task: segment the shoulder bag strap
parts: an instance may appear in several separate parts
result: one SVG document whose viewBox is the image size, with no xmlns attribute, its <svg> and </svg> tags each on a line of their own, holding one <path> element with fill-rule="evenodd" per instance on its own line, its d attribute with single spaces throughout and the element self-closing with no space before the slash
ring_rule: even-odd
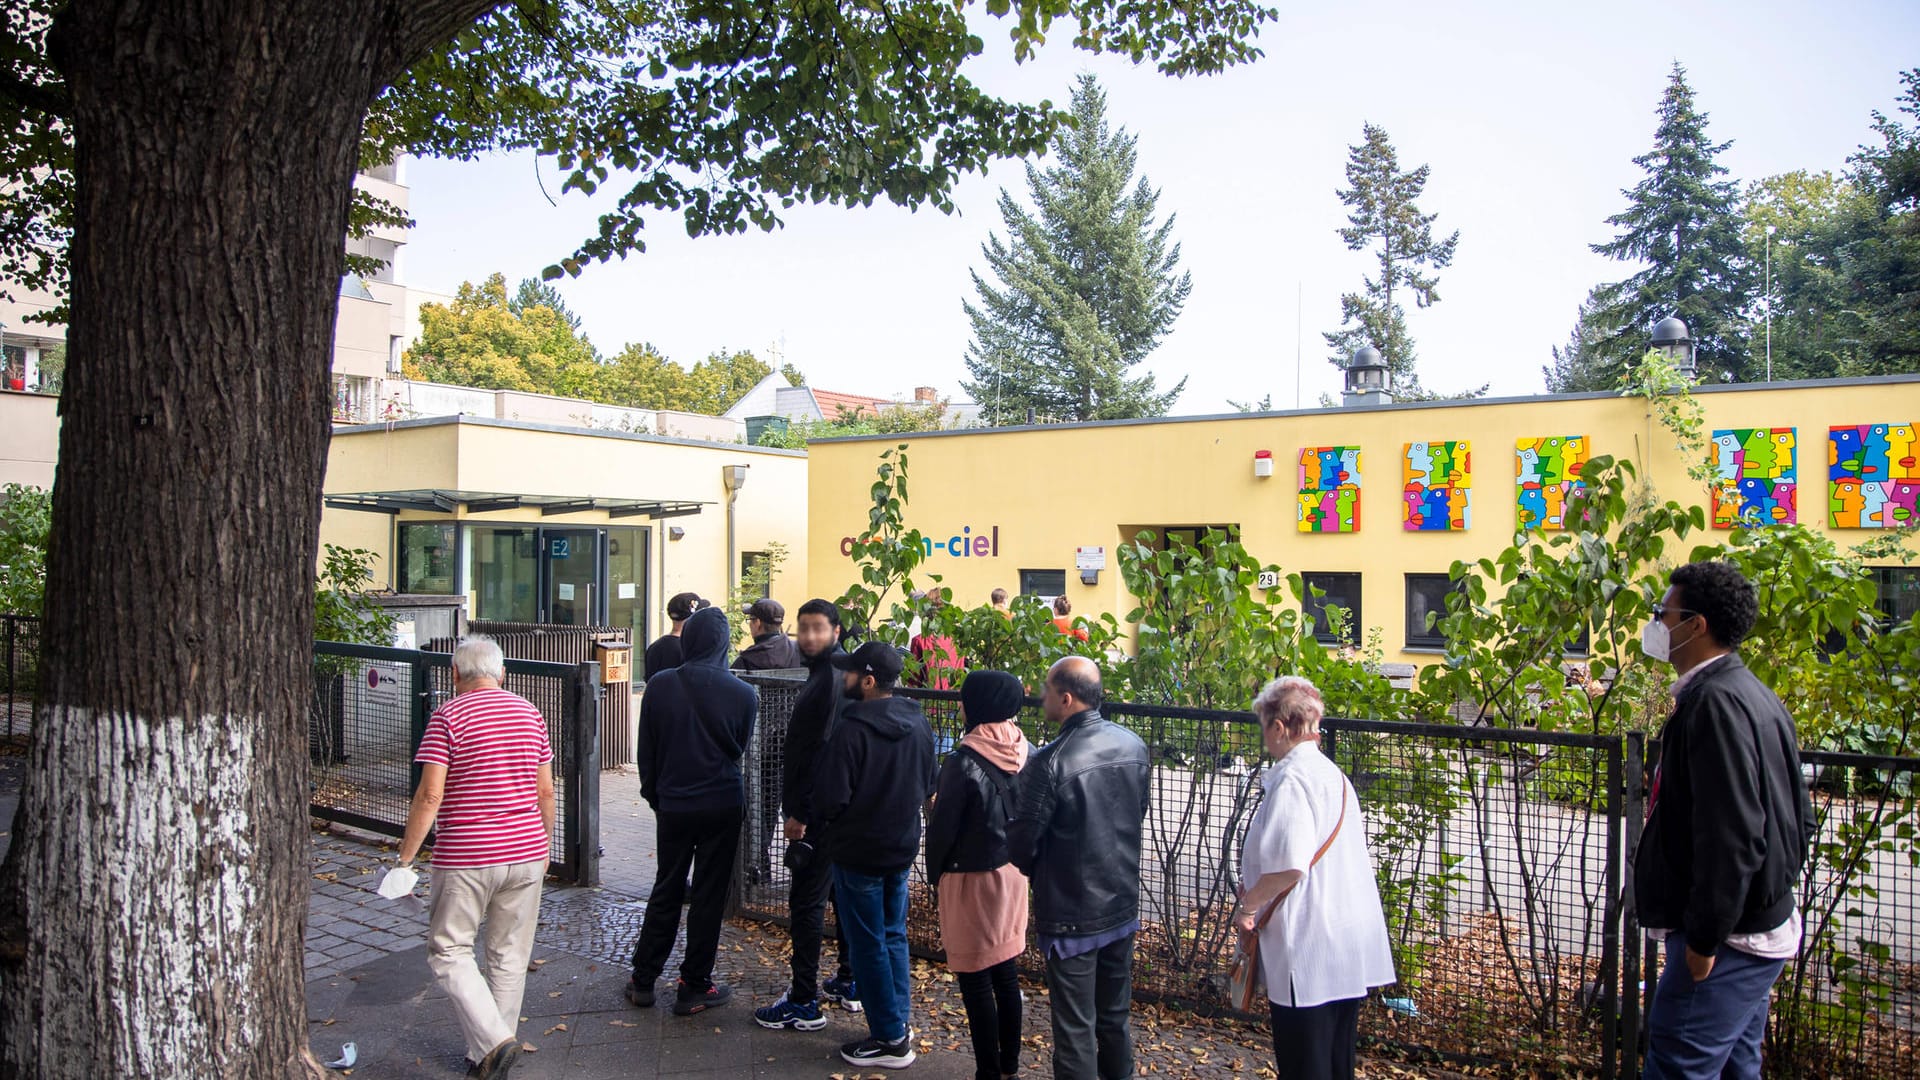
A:
<svg viewBox="0 0 1920 1080">
<path fill-rule="evenodd" d="M 1341 810 L 1335 826 L 1326 841 L 1322 843 L 1312 858 L 1309 865 L 1309 870 L 1324 858 L 1339 834 L 1344 821 L 1347 799 L 1347 785 L 1343 779 L 1341 794 Z M 1263 930 L 1280 903 L 1300 883 L 1297 879 L 1278 895 L 1262 910 L 1255 924 L 1255 933 Z"/>
</svg>

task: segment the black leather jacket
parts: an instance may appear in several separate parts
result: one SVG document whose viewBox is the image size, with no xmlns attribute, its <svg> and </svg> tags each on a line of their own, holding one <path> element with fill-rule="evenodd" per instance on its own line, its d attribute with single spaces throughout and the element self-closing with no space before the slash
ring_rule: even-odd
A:
<svg viewBox="0 0 1920 1080">
<path fill-rule="evenodd" d="M 1081 936 L 1106 932 L 1137 919 L 1143 825 L 1150 798 L 1150 764 L 1146 747 L 1136 735 L 1105 719 L 1094 709 L 1070 717 L 1056 738 L 1032 754 L 1020 777 L 1020 808 L 1008 831 L 1010 860 L 1031 878 L 1035 931 L 1053 936 Z"/>
<path fill-rule="evenodd" d="M 939 774 L 934 812 L 927 829 L 926 863 L 929 882 L 935 886 L 943 873 L 985 872 L 996 869 L 1010 862 L 1007 839 L 1007 824 L 1017 807 L 1017 784 L 1009 784 L 1008 796 L 1003 801 L 999 785 L 1011 778 L 972 753 L 957 749 L 946 757 Z"/>
</svg>

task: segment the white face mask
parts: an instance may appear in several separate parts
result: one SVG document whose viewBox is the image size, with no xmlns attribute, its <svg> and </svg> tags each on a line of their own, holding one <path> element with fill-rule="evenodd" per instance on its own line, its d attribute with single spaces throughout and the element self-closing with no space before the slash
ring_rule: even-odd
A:
<svg viewBox="0 0 1920 1080">
<path fill-rule="evenodd" d="M 1651 621 L 1643 628 L 1641 639 L 1643 651 L 1646 656 L 1657 661 L 1670 662 L 1673 645 L 1669 628 L 1662 622 L 1657 619 Z M 1690 637 L 1681 643 L 1682 646 L 1694 638 Z"/>
</svg>

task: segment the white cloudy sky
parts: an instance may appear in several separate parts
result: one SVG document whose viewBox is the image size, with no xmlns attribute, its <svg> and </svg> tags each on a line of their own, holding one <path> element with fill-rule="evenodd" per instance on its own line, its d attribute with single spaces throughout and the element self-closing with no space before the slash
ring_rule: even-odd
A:
<svg viewBox="0 0 1920 1080">
<path fill-rule="evenodd" d="M 1074 75 L 1091 70 L 1108 87 L 1111 118 L 1137 135 L 1141 170 L 1162 190 L 1162 212 L 1174 212 L 1194 290 L 1185 312 L 1149 365 L 1164 381 L 1191 376 L 1176 413 L 1220 412 L 1229 398 L 1311 403 L 1339 385 L 1318 334 L 1337 324 L 1339 297 L 1371 264 L 1338 240 L 1345 155 L 1366 120 L 1385 126 L 1406 165 L 1433 166 L 1423 206 L 1462 238 L 1436 308 L 1409 313 L 1425 383 L 1443 389 L 1489 381 L 1498 395 L 1538 392 L 1549 347 L 1565 341 L 1577 305 L 1592 284 L 1631 272 L 1589 252 L 1639 173 L 1630 159 L 1648 148 L 1669 65 L 1683 62 L 1717 139 L 1735 141 L 1722 160 L 1741 181 L 1798 168 L 1838 170 L 1868 134 L 1869 110 L 1892 111 L 1900 69 L 1920 64 L 1920 3 L 1902 0 L 1793 3 L 1786 0 L 1629 0 L 1581 6 L 1384 0 L 1364 5 L 1281 3 L 1281 19 L 1261 34 L 1264 60 L 1219 77 L 1177 80 L 1059 45 L 1018 66 L 989 21 L 978 82 L 1003 95 L 1064 101 Z M 959 212 L 801 207 L 773 234 L 689 240 L 674 216 L 653 215 L 648 251 L 560 285 L 602 351 L 644 339 L 687 365 L 717 348 L 781 349 L 818 387 L 888 396 L 925 383 L 957 395 L 969 330 L 961 309 L 983 239 L 1000 224 L 993 201 L 1002 185 L 1025 190 L 1019 165 L 1006 162 L 958 187 Z M 552 164 L 517 155 L 469 163 L 417 161 L 408 166 L 416 228 L 399 267 L 406 283 L 445 292 L 497 269 L 513 280 L 535 275 L 593 229 L 595 201 L 571 194 L 548 204 L 560 178 Z"/>
</svg>

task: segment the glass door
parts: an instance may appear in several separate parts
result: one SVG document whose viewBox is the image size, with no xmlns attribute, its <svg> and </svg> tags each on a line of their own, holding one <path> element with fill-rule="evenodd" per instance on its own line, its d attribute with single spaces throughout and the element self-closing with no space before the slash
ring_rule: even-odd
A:
<svg viewBox="0 0 1920 1080">
<path fill-rule="evenodd" d="M 547 583 L 544 592 L 546 614 L 542 621 L 559 625 L 592 625 L 603 621 L 605 600 L 600 588 L 602 582 L 600 541 L 603 531 L 595 529 L 541 529 Z"/>
</svg>

